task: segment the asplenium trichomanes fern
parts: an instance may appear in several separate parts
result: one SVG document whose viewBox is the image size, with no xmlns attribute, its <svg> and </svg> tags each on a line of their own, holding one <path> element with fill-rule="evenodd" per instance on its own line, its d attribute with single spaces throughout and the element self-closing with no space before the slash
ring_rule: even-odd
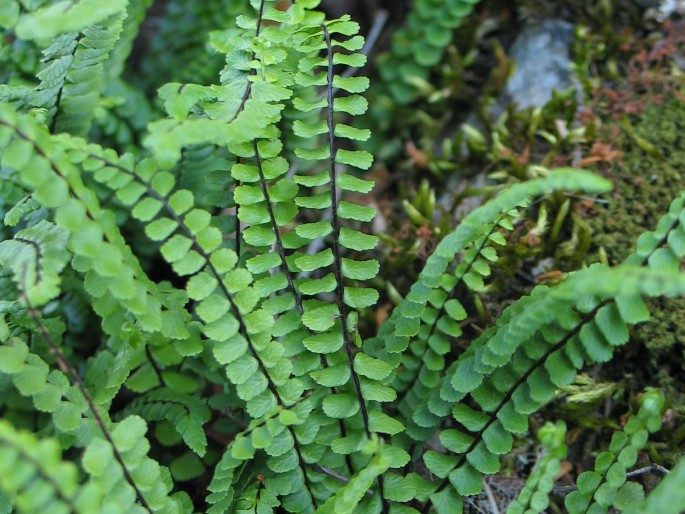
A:
<svg viewBox="0 0 685 514">
<path fill-rule="evenodd" d="M 253 0 L 232 28 L 212 34 L 211 45 L 227 62 L 215 84 L 169 83 L 158 90 L 167 117 L 149 123 L 141 145 L 129 139 L 126 153 L 83 138 L 123 111 L 108 110 L 107 90 L 127 88 L 120 73 L 148 3 L 92 0 L 25 3 L 11 0 L 0 11 L 6 41 L 19 41 L 45 57 L 32 68 L 35 81 L 18 80 L 29 64 L 11 66 L 0 104 L 1 204 L 5 214 L 4 240 L 0 244 L 0 391 L 0 512 L 222 513 L 245 512 L 461 512 L 462 497 L 480 492 L 484 475 L 499 471 L 499 456 L 512 450 L 514 435 L 528 431 L 528 415 L 538 410 L 587 363 L 606 361 L 628 338 L 627 324 L 647 319 L 641 296 L 685 294 L 685 279 L 677 268 L 685 252 L 681 197 L 655 232 L 640 238 L 636 255 L 620 268 L 593 267 L 574 274 L 556 288 L 539 287 L 513 305 L 463 353 L 457 349 L 469 295 L 483 289 L 511 224 L 536 196 L 567 189 L 600 194 L 610 189 L 608 181 L 585 172 L 561 169 L 509 188 L 462 220 L 439 244 L 409 293 L 375 335 L 359 321 L 377 301 L 379 263 L 372 254 L 378 240 L 368 229 L 376 210 L 352 199 L 371 192 L 374 183 L 363 176 L 373 158 L 353 145 L 371 135 L 352 120 L 369 108 L 363 95 L 370 81 L 342 71 L 364 65 L 363 40 L 351 19 L 326 20 L 314 0 L 300 0 L 292 5 Z M 551 451 L 511 509 L 544 510 L 555 465 L 563 454 L 563 430 L 548 428 L 538 435 Z M 611 504 L 620 509 L 625 471 L 613 465 L 592 489 L 581 477 L 569 507 Z M 149 256 L 167 261 L 174 278 L 155 280 Z M 609 450 L 624 469 L 635 463 L 625 445 Z M 645 423 L 651 431 L 663 402 Z M 426 443 L 436 434 L 442 446 Z"/>
</svg>

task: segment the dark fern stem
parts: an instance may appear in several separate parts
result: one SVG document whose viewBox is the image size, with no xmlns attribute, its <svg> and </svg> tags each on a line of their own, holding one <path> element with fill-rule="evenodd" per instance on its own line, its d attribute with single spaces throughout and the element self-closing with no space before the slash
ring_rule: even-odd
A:
<svg viewBox="0 0 685 514">
<path fill-rule="evenodd" d="M 278 224 L 276 220 L 265 177 L 263 171 L 261 159 L 256 139 L 253 143 L 255 155 L 255 161 L 259 175 L 262 192 L 264 196 L 267 209 L 274 234 L 276 238 L 276 249 L 281 259 L 282 263 L 281 268 L 287 279 L 289 289 L 292 291 L 298 312 L 302 315 L 303 311 L 302 300 L 301 296 L 295 287 L 292 274 L 289 269 L 286 260 L 285 249 L 283 245 Z"/>
<path fill-rule="evenodd" d="M 334 89 L 333 85 L 334 77 L 333 50 L 330 35 L 325 23 L 322 27 L 326 44 L 328 61 L 327 78 L 327 96 L 329 148 L 329 168 L 331 199 L 332 242 L 334 258 L 333 264 L 337 287 L 337 301 L 342 334 L 344 345 L 348 360 L 350 371 L 363 420 L 364 428 L 367 438 L 371 438 L 368 413 L 361 389 L 360 380 L 354 368 L 354 358 L 350 336 L 346 326 L 346 316 L 344 302 L 344 285 L 342 273 L 342 265 L 339 240 L 340 226 L 337 212 L 338 204 L 336 178 L 336 165 L 335 161 L 337 149 L 335 143 L 334 104 Z M 390 506 L 384 496 L 384 486 L 383 475 L 378 475 L 378 482 L 383 514 L 387 514 Z"/>
<path fill-rule="evenodd" d="M 43 258 L 43 254 L 40 245 L 34 241 L 21 237 L 15 236 L 14 239 L 15 241 L 23 243 L 31 247 L 35 254 L 36 258 L 35 266 L 36 282 L 41 282 L 41 267 L 40 263 Z"/>
<path fill-rule="evenodd" d="M 229 123 L 233 122 L 244 109 L 247 102 L 251 95 L 252 83 L 248 79 L 245 92 L 241 100 L 241 103 Z M 235 238 L 236 244 L 236 253 L 240 259 L 241 253 L 241 223 L 236 214 L 236 234 Z M 255 37 L 259 36 L 263 19 L 263 13 L 265 2 L 265 0 L 261 0 L 255 32 Z M 256 71 L 257 70 L 251 69 L 248 76 L 255 75 Z M 240 186 L 240 181 L 236 181 L 235 187 Z M 252 51 L 252 58 L 253 60 L 256 54 Z"/>
<path fill-rule="evenodd" d="M 97 409 L 88 390 L 85 386 L 78 373 L 65 357 L 60 348 L 55 342 L 47 329 L 41 320 L 40 314 L 31 305 L 28 297 L 25 292 L 25 283 L 20 293 L 27 307 L 27 312 L 36 325 L 41 337 L 47 342 L 51 352 L 55 357 L 58 366 L 63 373 L 70 377 L 83 396 L 98 426 L 111 447 L 115 458 L 121 467 L 125 479 L 134 490 L 138 503 L 151 514 L 153 512 L 136 483 L 126 465 L 111 435 Z"/>
</svg>

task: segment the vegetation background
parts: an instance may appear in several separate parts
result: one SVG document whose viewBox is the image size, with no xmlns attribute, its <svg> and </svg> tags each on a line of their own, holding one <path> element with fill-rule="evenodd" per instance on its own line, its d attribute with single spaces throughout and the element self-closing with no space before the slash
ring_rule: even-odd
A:
<svg viewBox="0 0 685 514">
<path fill-rule="evenodd" d="M 379 274 L 358 273 L 379 294 L 377 303 L 346 304 L 358 316 L 335 326 L 381 360 L 388 354 L 373 353 L 389 327 L 440 243 L 471 214 L 511 186 L 547 179 L 550 169 L 571 167 L 591 170 L 613 183 L 612 193 L 551 191 L 491 226 L 472 260 L 492 261 L 454 290 L 460 312 L 451 318 L 450 348 L 433 369 L 423 361 L 429 352 L 420 332 L 386 383 L 402 396 L 387 411 L 403 420 L 402 430 L 383 432 L 412 459 L 398 468 L 415 481 L 393 483 L 381 446 L 337 452 L 297 449 L 307 491 L 340 500 L 322 503 L 320 512 L 393 512 L 474 512 L 630 512 L 673 469 L 685 451 L 685 301 L 676 294 L 646 294 L 651 321 L 634 325 L 606 358 L 592 354 L 575 378 L 555 387 L 543 407 L 530 412 L 527 426 L 501 455 L 493 472 L 481 461 L 473 481 L 452 474 L 458 452 L 437 435 L 472 422 L 471 433 L 479 432 L 477 419 L 418 411 L 433 370 L 448 381 L 458 359 L 507 322 L 507 314 L 541 286 L 558 286 L 593 264 L 618 266 L 633 254 L 638 236 L 654 230 L 685 187 L 685 5 L 679 1 L 588 0 L 324 0 L 321 7 L 331 20 L 349 14 L 366 38 L 364 67 L 335 68 L 344 77 L 369 77 L 368 110 L 348 107 L 350 126 L 372 130 L 372 138 L 352 136 L 339 144 L 344 152 L 368 151 L 375 158 L 372 168 L 359 153 L 350 157 L 350 167 L 371 168 L 354 175 L 376 182 L 374 191 L 354 182 L 344 198 L 377 214 L 360 235 L 376 234 L 380 245 L 347 246 L 355 256 L 380 260 Z M 17 153 L 41 155 L 40 147 L 12 151 L 2 143 L 0 211 L 6 219 L 0 235 L 2 340 L 0 363 L 0 457 L 0 472 L 22 476 L 12 466 L 49 456 L 55 467 L 14 479 L 0 476 L 0 512 L 38 512 L 52 501 L 64 512 L 87 512 L 92 504 L 106 512 L 125 495 L 134 512 L 307 512 L 293 492 L 270 478 L 280 475 L 263 449 L 285 431 L 304 439 L 283 416 L 260 448 L 252 435 L 273 420 L 246 403 L 200 343 L 211 339 L 200 307 L 191 316 L 183 305 L 191 282 L 149 235 L 150 220 L 137 216 L 131 202 L 92 174 L 100 168 L 78 152 L 123 171 L 129 152 L 138 164 L 159 149 L 146 147 L 150 124 L 168 116 L 209 118 L 222 101 L 202 87 L 248 75 L 230 68 L 233 30 L 255 28 L 240 15 L 257 16 L 247 0 L 130 0 L 121 40 L 103 55 L 84 57 L 86 71 L 48 66 L 65 61 L 85 37 L 103 44 L 116 20 L 95 36 L 80 27 L 72 48 L 21 35 L 16 23 L 53 1 L 9 0 L 0 6 L 0 100 L 11 107 L 0 119 L 9 128 L 17 113 L 29 113 L 24 130 L 53 133 L 55 152 L 75 167 L 105 210 L 165 302 L 166 327 L 194 326 L 193 349 L 182 349 L 163 331 L 140 336 L 143 352 L 125 354 L 108 312 L 91 293 L 105 285 L 88 283 L 70 252 L 79 244 L 58 231 L 37 235 L 38 254 L 52 260 L 55 294 L 38 309 L 31 306 L 16 263 L 33 261 L 10 244 L 28 236 L 18 232 L 55 219 L 55 208 L 17 176 L 17 169 L 30 168 Z M 191 190 L 224 235 L 236 230 L 235 178 L 226 173 L 236 159 L 211 144 L 183 144 L 170 187 Z M 90 390 L 111 431 L 106 441 L 137 453 L 136 465 L 108 485 L 95 461 L 122 463 L 122 458 L 93 442 L 95 412 L 82 389 Z M 648 429 L 654 434 L 635 449 L 610 492 L 589 484 L 604 449 L 621 456 L 620 439 Z M 298 133 L 287 124 L 312 120 L 292 109 L 274 127 L 283 133 L 287 158 L 301 157 L 295 136 L 309 135 L 311 153 L 321 131 Z M 318 406 L 305 413 L 329 431 L 356 416 L 349 429 L 364 434 L 355 401 L 326 420 Z M 24 383 L 40 376 L 44 378 L 57 402 L 52 410 L 46 407 L 47 388 L 39 393 Z M 334 85 L 324 81 L 302 94 L 303 101 L 320 102 Z M 281 225 L 284 233 L 297 224 L 316 224 L 318 219 L 300 203 L 300 216 Z M 271 63 L 281 59 L 247 43 L 238 49 Z M 232 146 L 239 165 L 255 158 L 255 150 Z M 245 433 L 249 449 L 240 459 L 229 451 Z M 149 491 L 131 486 L 152 470 Z M 317 363 L 296 365 L 294 373 L 305 377 Z M 682 263 L 663 258 L 662 268 L 678 272 Z M 61 459 L 80 467 L 65 467 L 65 486 L 59 482 Z M 334 494 L 347 484 L 356 501 Z M 77 111 L 94 90 L 85 119 Z M 151 440 L 147 448 L 134 448 L 133 437 Z M 130 313 L 134 333 L 146 322 Z M 220 244 L 240 250 L 233 234 Z M 52 87 L 62 73 L 62 82 L 87 88 Z M 97 376 L 118 376 L 115 389 Z M 285 0 L 274 5 L 284 13 L 293 5 Z M 300 166 L 313 171 L 320 156 Z M 673 495 L 669 508 L 678 513 L 678 499 Z M 392 489 L 413 491 L 406 500 Z M 323 240 L 316 232 L 309 251 Z M 326 300 L 332 289 L 314 291 Z M 60 38 L 71 36 L 47 25 Z M 468 262 L 470 246 L 459 257 Z M 669 211 L 677 219 L 681 204 Z"/>
</svg>

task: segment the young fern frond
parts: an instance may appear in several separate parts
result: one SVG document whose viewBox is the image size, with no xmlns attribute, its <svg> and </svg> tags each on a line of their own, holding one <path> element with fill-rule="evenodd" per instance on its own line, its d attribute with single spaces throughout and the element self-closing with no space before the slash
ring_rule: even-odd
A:
<svg viewBox="0 0 685 514">
<path fill-rule="evenodd" d="M 435 411 L 434 402 L 430 402 L 430 398 L 438 393 L 440 382 L 445 365 L 444 355 L 450 352 L 452 348 L 450 341 L 460 337 L 462 333 L 460 322 L 467 318 L 467 314 L 464 306 L 456 297 L 461 287 L 476 293 L 485 287 L 483 279 L 491 274 L 489 262 L 497 262 L 497 251 L 493 245 L 503 246 L 507 242 L 498 230 L 501 226 L 509 230 L 513 228 L 512 219 L 519 217 L 518 210 L 514 209 L 501 216 L 497 222 L 491 225 L 490 230 L 472 243 L 463 253 L 463 261 L 457 265 L 454 273 L 444 274 L 440 287 L 433 290 L 421 318 L 421 326 L 416 338 L 410 345 L 411 352 L 403 354 L 403 370 L 398 370 L 398 379 L 411 385 L 400 400 L 398 407 L 406 417 L 414 422 L 407 427 L 408 434 L 420 440 L 430 437 L 448 411 Z"/>
<path fill-rule="evenodd" d="M 20 285 L 34 306 L 42 306 L 60 294 L 60 274 L 71 258 L 71 254 L 66 250 L 67 232 L 60 229 L 48 221 L 44 220 L 37 224 L 17 232 L 13 238 L 0 242 L 0 264 L 8 269 L 12 269 L 16 283 Z"/>
<path fill-rule="evenodd" d="M 119 38 L 126 15 L 127 0 L 106 1 L 82 0 L 76 4 L 64 1 L 20 18 L 16 27 L 17 35 L 26 40 L 57 37 L 56 42 L 44 51 L 44 60 L 49 63 L 37 76 L 42 82 L 23 100 L 28 106 L 48 109 L 53 131 L 64 131 L 79 135 L 88 135 L 104 84 L 104 64 Z"/>
<path fill-rule="evenodd" d="M 207 439 L 203 427 L 210 420 L 210 412 L 205 402 L 193 396 L 180 394 L 172 389 L 166 388 L 160 388 L 150 392 L 132 402 L 126 409 L 126 414 L 136 414 L 149 421 L 158 421 L 167 420 L 171 422 L 176 430 L 181 436 L 188 447 L 200 457 L 205 455 L 207 444 Z"/>
<path fill-rule="evenodd" d="M 611 186 L 608 181 L 591 174 L 561 169 L 557 169 L 544 178 L 514 185 L 497 197 L 474 211 L 465 218 L 456 230 L 447 235 L 438 245 L 435 251 L 429 258 L 418 280 L 387 322 L 379 332 L 384 339 L 385 351 L 389 354 L 404 352 L 409 343 L 409 338 L 417 336 L 421 323 L 421 317 L 429 300 L 431 292 L 439 285 L 449 265 L 460 252 L 490 230 L 490 226 L 497 223 L 500 215 L 520 206 L 528 197 L 541 195 L 556 190 L 580 190 L 590 193 L 597 193 L 609 191 Z"/>
<path fill-rule="evenodd" d="M 447 47 L 452 40 L 452 34 L 471 13 L 474 7 L 481 0 L 445 0 L 441 2 L 430 0 L 414 0 L 407 22 L 407 26 L 395 32 L 391 51 L 381 57 L 379 69 L 381 77 L 395 100 L 401 104 L 408 104 L 414 99 L 419 89 L 417 83 L 428 79 L 431 68 L 437 65 L 441 60 Z"/>
<path fill-rule="evenodd" d="M 637 453 L 646 445 L 649 433 L 655 433 L 661 426 L 665 400 L 662 391 L 652 390 L 644 394 L 640 399 L 640 408 L 636 415 L 630 417 L 622 431 L 614 432 L 608 451 L 602 452 L 596 457 L 594 470 L 581 473 L 577 480 L 577 490 L 570 493 L 564 501 L 569 514 L 574 514 L 601 511 L 614 507 L 620 512 L 626 509 L 635 501 L 636 495 L 644 497 L 642 486 L 634 482 L 626 482 L 626 473 L 637 462 Z"/>
<path fill-rule="evenodd" d="M 544 511 L 549 505 L 549 496 L 553 488 L 555 477 L 561 469 L 561 460 L 565 458 L 567 453 L 566 442 L 566 425 L 562 422 L 555 425 L 549 422 L 538 431 L 538 437 L 545 449 L 546 453 L 536 464 L 534 470 L 528 478 L 523 488 L 518 495 L 515 501 L 510 504 L 507 510 L 507 514 L 538 514 Z"/>
</svg>

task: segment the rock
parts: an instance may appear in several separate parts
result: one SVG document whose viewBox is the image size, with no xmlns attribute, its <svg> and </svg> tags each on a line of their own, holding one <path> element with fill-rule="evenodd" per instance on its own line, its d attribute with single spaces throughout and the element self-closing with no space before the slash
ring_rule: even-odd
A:
<svg viewBox="0 0 685 514">
<path fill-rule="evenodd" d="M 509 101 L 517 103 L 520 109 L 543 106 L 551 99 L 553 90 L 565 90 L 572 85 L 570 54 L 570 47 L 573 41 L 573 25 L 561 20 L 547 19 L 529 25 L 519 34 L 511 48 L 509 56 L 516 64 L 516 68 L 506 87 L 505 103 Z"/>
<path fill-rule="evenodd" d="M 654 19 L 659 22 L 662 22 L 672 15 L 674 14 L 685 15 L 685 0 L 660 0 L 662 1 L 650 2 L 652 4 L 658 4 L 656 5 L 650 5 L 646 15 L 647 19 Z"/>
</svg>

